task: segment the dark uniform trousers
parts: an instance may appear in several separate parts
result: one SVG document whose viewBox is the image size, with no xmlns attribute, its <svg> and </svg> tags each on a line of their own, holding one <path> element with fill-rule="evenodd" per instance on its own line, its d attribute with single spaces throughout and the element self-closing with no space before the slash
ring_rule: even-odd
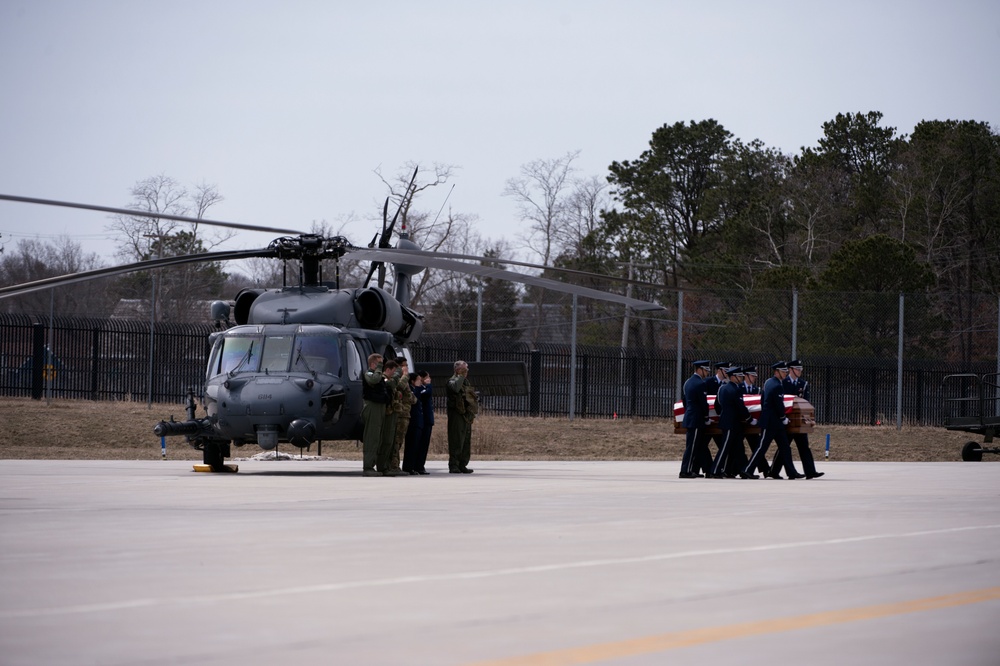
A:
<svg viewBox="0 0 1000 666">
<path fill-rule="evenodd" d="M 363 470 L 375 470 L 381 445 L 383 425 L 385 419 L 386 405 L 366 399 L 363 404 L 362 416 L 364 424 L 363 437 Z"/>
<path fill-rule="evenodd" d="M 733 477 L 743 470 L 747 464 L 747 459 L 743 442 L 744 437 L 741 426 L 728 429 L 724 429 L 720 437 L 721 442 L 712 467 L 712 475 L 724 474 Z"/>
<path fill-rule="evenodd" d="M 781 422 L 764 427 L 761 432 L 760 445 L 751 458 L 745 472 L 749 474 L 759 467 L 766 459 L 766 454 L 771 441 L 777 442 L 778 451 L 771 466 L 771 475 L 777 475 L 782 465 L 789 476 L 795 476 L 797 472 L 793 465 L 788 435 L 785 427 Z"/>
<path fill-rule="evenodd" d="M 706 432 L 707 426 L 696 426 L 687 428 L 686 433 L 686 443 L 682 459 L 681 471 L 686 474 L 702 472 L 706 474 L 710 473 L 712 458 L 707 444 L 708 436 Z"/>
</svg>

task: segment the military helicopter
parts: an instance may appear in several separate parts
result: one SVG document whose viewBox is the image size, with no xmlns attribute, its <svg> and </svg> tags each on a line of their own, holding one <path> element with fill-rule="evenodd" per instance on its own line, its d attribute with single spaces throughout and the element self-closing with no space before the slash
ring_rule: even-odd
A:
<svg viewBox="0 0 1000 666">
<path fill-rule="evenodd" d="M 153 427 L 157 436 L 184 436 L 192 447 L 203 451 L 203 462 L 214 471 L 231 471 L 224 463 L 232 447 L 255 443 L 263 450 L 273 450 L 283 441 L 302 448 L 321 441 L 361 439 L 362 384 L 369 354 L 376 352 L 387 358 L 405 357 L 414 368 L 407 345 L 419 339 L 425 317 L 410 308 L 411 278 L 427 267 L 513 281 L 621 304 L 640 311 L 663 309 L 659 305 L 581 286 L 514 272 L 491 265 L 498 263 L 544 268 L 533 264 L 478 256 L 421 251 L 402 224 L 395 248 L 390 244 L 404 202 L 412 195 L 416 170 L 395 216 L 388 222 L 388 198 L 383 209 L 383 229 L 367 247 L 355 247 L 342 236 L 326 237 L 279 228 L 193 218 L 135 210 L 0 194 L 1 200 L 155 218 L 248 230 L 291 234 L 274 239 L 266 248 L 213 252 L 162 258 L 0 287 L 0 299 L 92 279 L 183 264 L 263 257 L 298 263 L 298 283 L 269 289 L 243 289 L 231 304 L 218 300 L 211 305 L 212 318 L 225 328 L 213 334 L 201 397 L 206 416 L 198 417 L 193 391 L 188 393 L 185 421 L 161 421 Z M 371 261 L 367 278 L 360 287 L 340 287 L 340 259 Z M 334 260 L 334 280 L 323 281 L 321 261 Z M 394 267 L 394 294 L 384 288 L 386 263 Z"/>
</svg>

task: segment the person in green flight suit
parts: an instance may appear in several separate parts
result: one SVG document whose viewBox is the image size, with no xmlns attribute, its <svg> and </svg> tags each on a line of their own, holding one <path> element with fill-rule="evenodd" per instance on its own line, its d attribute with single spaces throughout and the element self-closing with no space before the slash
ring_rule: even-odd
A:
<svg viewBox="0 0 1000 666">
<path fill-rule="evenodd" d="M 362 418 L 364 423 L 363 438 L 363 476 L 382 476 L 382 472 L 376 470 L 386 411 L 390 398 L 386 390 L 383 372 L 383 356 L 373 352 L 368 358 L 368 369 L 364 376 Z"/>
<path fill-rule="evenodd" d="M 472 474 L 473 470 L 468 467 L 471 456 L 471 444 L 472 424 L 478 412 L 478 394 L 467 378 L 469 368 L 465 361 L 459 360 L 454 363 L 454 373 L 446 385 L 447 400 L 449 463 L 449 473 Z"/>
</svg>

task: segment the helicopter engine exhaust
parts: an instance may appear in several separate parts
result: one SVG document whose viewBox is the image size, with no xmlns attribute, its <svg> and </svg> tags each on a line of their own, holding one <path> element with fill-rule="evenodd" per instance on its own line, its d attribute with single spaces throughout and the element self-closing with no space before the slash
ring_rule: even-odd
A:
<svg viewBox="0 0 1000 666">
<path fill-rule="evenodd" d="M 391 332 L 395 332 L 403 327 L 403 318 L 402 309 L 398 301 L 382 288 L 376 287 L 370 287 L 358 292 L 355 299 L 355 315 L 361 327 L 379 329 Z"/>
</svg>

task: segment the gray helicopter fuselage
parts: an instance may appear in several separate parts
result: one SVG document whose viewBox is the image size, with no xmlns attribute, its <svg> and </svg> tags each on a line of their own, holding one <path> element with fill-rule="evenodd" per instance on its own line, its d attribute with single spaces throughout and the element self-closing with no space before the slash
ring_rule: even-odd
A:
<svg viewBox="0 0 1000 666">
<path fill-rule="evenodd" d="M 282 440 L 303 447 L 314 441 L 358 438 L 363 404 L 361 383 L 369 350 L 390 343 L 391 334 L 372 331 L 357 331 L 324 324 L 248 324 L 234 327 L 214 335 L 206 376 L 204 406 L 213 425 L 214 437 L 240 445 L 256 441 L 263 449 L 274 449 Z"/>
</svg>

